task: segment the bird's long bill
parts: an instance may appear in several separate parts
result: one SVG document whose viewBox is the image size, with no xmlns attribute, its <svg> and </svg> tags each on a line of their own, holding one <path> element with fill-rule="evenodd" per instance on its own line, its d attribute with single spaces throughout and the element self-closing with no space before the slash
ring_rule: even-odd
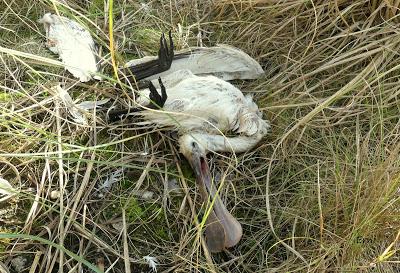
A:
<svg viewBox="0 0 400 273">
<path fill-rule="evenodd" d="M 206 239 L 208 247 L 211 252 L 218 252 L 222 251 L 226 248 L 232 247 L 238 243 L 242 236 L 242 229 L 241 225 L 230 213 L 227 209 L 217 193 L 214 185 L 212 182 L 210 172 L 205 157 L 201 156 L 193 156 L 191 164 L 196 174 L 198 183 L 202 193 L 202 197 L 205 203 L 208 199 L 211 203 L 215 198 L 214 204 L 210 212 L 206 221 L 206 227 L 205 231 L 206 235 Z"/>
</svg>

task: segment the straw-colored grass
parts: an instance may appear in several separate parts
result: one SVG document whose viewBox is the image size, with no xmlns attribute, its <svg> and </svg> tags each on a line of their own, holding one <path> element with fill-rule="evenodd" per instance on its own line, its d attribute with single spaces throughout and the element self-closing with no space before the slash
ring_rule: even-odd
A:
<svg viewBox="0 0 400 273">
<path fill-rule="evenodd" d="M 20 191 L 16 198 L 0 204 L 0 269 L 16 273 L 15 257 L 24 258 L 24 272 L 89 272 L 88 265 L 98 272 L 148 272 L 149 268 L 143 257 L 149 255 L 158 258 L 157 272 L 398 272 L 400 240 L 400 70 L 399 1 L 359 0 L 306 1 L 302 0 L 136 1 L 114 1 L 112 34 L 116 62 L 157 52 L 159 35 L 172 29 L 177 49 L 197 45 L 231 44 L 243 50 L 260 62 L 267 75 L 258 81 L 235 82 L 245 93 L 250 92 L 272 125 L 272 132 L 253 150 L 244 154 L 219 156 L 211 155 L 214 175 L 224 180 L 223 194 L 228 207 L 244 226 L 244 236 L 239 244 L 225 253 L 212 255 L 204 248 L 198 225 L 201 221 L 198 193 L 189 166 L 178 153 L 173 136 L 167 132 L 136 127 L 134 122 L 107 124 L 101 111 L 90 114 L 90 126 L 79 126 L 69 119 L 49 88 L 61 82 L 76 100 L 109 98 L 119 105 L 123 100 L 110 79 L 102 82 L 78 83 L 58 65 L 57 58 L 44 47 L 44 29 L 35 21 L 46 12 L 57 12 L 80 21 L 92 31 L 104 59 L 103 73 L 113 78 L 110 50 L 109 1 L 52 1 L 0 0 L 0 17 L 0 176 L 9 180 Z M 122 169 L 120 178 L 110 191 L 104 193 L 98 189 L 110 175 Z"/>
</svg>

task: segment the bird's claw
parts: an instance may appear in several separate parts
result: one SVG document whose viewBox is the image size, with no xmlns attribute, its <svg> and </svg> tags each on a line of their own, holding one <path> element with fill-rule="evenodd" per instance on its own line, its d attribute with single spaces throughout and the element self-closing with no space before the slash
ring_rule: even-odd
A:
<svg viewBox="0 0 400 273">
<path fill-rule="evenodd" d="M 158 57 L 159 67 L 162 71 L 164 71 L 168 70 L 171 66 L 173 60 L 174 54 L 174 48 L 171 31 L 170 30 L 168 34 L 169 38 L 169 47 L 168 47 L 166 38 L 165 37 L 164 32 L 162 35 L 160 39 L 160 48 L 158 53 Z"/>
<path fill-rule="evenodd" d="M 161 90 L 161 96 L 151 81 L 149 81 L 149 83 L 148 87 L 150 91 L 149 98 L 151 102 L 148 108 L 155 109 L 162 108 L 164 105 L 167 99 L 167 95 L 165 87 L 162 82 L 161 78 L 158 79 L 158 80 Z"/>
</svg>

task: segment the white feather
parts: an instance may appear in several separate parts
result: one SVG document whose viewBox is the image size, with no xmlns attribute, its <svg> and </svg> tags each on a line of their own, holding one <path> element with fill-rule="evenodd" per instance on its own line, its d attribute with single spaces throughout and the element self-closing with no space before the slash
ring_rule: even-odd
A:
<svg viewBox="0 0 400 273">
<path fill-rule="evenodd" d="M 178 71 L 165 77 L 163 80 L 168 97 L 163 107 L 164 111 L 142 111 L 137 114 L 142 115 L 146 121 L 142 123 L 149 124 L 154 123 L 159 126 L 168 127 L 173 127 L 182 133 L 195 133 L 204 134 L 202 141 L 207 150 L 220 151 L 232 151 L 231 143 L 226 143 L 220 132 L 226 133 L 233 132 L 246 136 L 238 139 L 237 147 L 233 147 L 235 151 L 243 151 L 250 147 L 254 146 L 269 130 L 269 126 L 268 121 L 262 119 L 262 115 L 257 106 L 249 96 L 245 97 L 242 92 L 230 83 L 213 76 L 197 76 L 189 71 Z M 141 91 L 139 102 L 144 105 L 148 104 L 149 90 L 146 89 Z M 153 81 L 154 85 L 158 86 L 158 81 Z"/>
<path fill-rule="evenodd" d="M 119 182 L 123 179 L 124 169 L 122 168 L 119 169 L 113 172 L 109 175 L 107 177 L 100 186 L 99 189 L 100 190 L 108 192 L 114 184 Z"/>
<path fill-rule="evenodd" d="M 70 114 L 75 122 L 79 124 L 88 125 L 88 121 L 86 117 L 87 112 L 100 106 L 108 102 L 110 99 L 106 99 L 97 101 L 84 101 L 80 103 L 76 103 L 65 89 L 64 89 L 59 85 L 51 87 L 51 91 L 53 91 L 57 99 L 63 104 Z"/>
<path fill-rule="evenodd" d="M 38 21 L 44 24 L 47 40 L 46 45 L 53 53 L 58 54 L 60 58 L 65 65 L 65 67 L 71 74 L 82 82 L 86 82 L 94 78 L 99 79 L 99 77 L 94 75 L 98 70 L 96 56 L 96 49 L 95 44 L 89 32 L 85 27 L 74 21 L 68 18 L 49 13 L 47 13 Z"/>
<path fill-rule="evenodd" d="M 163 77 L 176 71 L 187 69 L 197 75 L 213 75 L 225 80 L 242 79 L 256 79 L 261 77 L 264 73 L 264 72 L 260 64 L 243 51 L 231 46 L 221 44 L 217 46 L 208 48 L 204 47 L 196 47 L 176 52 L 170 69 L 164 72 L 150 76 L 147 79 L 151 80 L 159 77 Z M 157 58 L 158 57 L 146 56 L 146 57 L 129 61 L 125 66 L 129 67 L 148 62 Z"/>
<path fill-rule="evenodd" d="M 148 256 L 144 256 L 143 258 L 148 264 L 148 265 L 153 272 L 157 272 L 158 261 L 157 258 L 147 255 Z"/>
<path fill-rule="evenodd" d="M 10 183 L 6 180 L 0 177 L 0 194 L 5 195 L 11 195 L 15 193 L 16 191 Z"/>
<path fill-rule="evenodd" d="M 59 85 L 55 86 L 50 89 L 55 93 L 57 97 L 60 101 L 66 108 L 72 117 L 74 121 L 75 122 L 79 124 L 87 125 L 88 121 L 85 115 L 85 111 L 76 104 L 72 99 L 68 92 Z"/>
<path fill-rule="evenodd" d="M 111 99 L 102 99 L 104 100 L 96 101 L 84 101 L 76 105 L 80 108 L 86 110 L 91 110 L 97 108 L 102 105 L 108 102 Z"/>
</svg>

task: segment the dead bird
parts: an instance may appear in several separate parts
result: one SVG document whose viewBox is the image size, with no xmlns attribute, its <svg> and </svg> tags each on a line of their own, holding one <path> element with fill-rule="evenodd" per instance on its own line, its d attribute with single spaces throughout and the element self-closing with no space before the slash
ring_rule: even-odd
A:
<svg viewBox="0 0 400 273">
<path fill-rule="evenodd" d="M 198 184 L 201 190 L 204 201 L 214 201 L 214 205 L 208 216 L 206 230 L 207 244 L 211 252 L 219 252 L 237 244 L 242 236 L 242 228 L 239 222 L 231 215 L 218 195 L 210 173 L 206 157 L 209 152 L 231 152 L 238 153 L 247 151 L 254 147 L 267 133 L 270 127 L 269 122 L 262 118 L 262 114 L 250 95 L 246 96 L 232 84 L 214 76 L 197 76 L 188 70 L 181 70 L 165 76 L 162 80 L 150 82 L 148 89 L 140 90 L 138 103 L 142 105 L 151 105 L 150 97 L 159 101 L 162 111 L 155 111 L 151 109 L 142 109 L 131 114 L 142 118 L 136 123 L 146 125 L 152 124 L 156 126 L 176 130 L 179 136 L 180 151 L 189 162 L 195 173 Z M 226 137 L 224 133 L 233 133 L 237 135 Z M 156 88 L 160 89 L 160 95 Z"/>
<path fill-rule="evenodd" d="M 141 124 L 154 124 L 161 127 L 172 128 L 179 132 L 180 151 L 187 159 L 194 170 L 204 201 L 215 202 L 207 218 L 206 235 L 208 246 L 212 252 L 218 252 L 237 244 L 242 236 L 242 226 L 226 208 L 219 196 L 211 177 L 206 157 L 209 152 L 244 152 L 254 147 L 268 131 L 269 125 L 250 96 L 244 96 L 241 91 L 224 80 L 241 79 L 254 79 L 260 77 L 263 73 L 261 66 L 252 58 L 238 49 L 225 45 L 208 48 L 194 48 L 174 53 L 171 31 L 169 33 L 169 43 L 163 34 L 160 39 L 160 48 L 157 57 L 147 57 L 129 62 L 121 71 L 123 78 L 128 81 L 144 79 L 150 80 L 163 75 L 163 81 L 150 81 L 147 89 L 139 90 L 139 104 L 146 107 L 142 109 L 126 109 L 110 111 L 109 116 L 118 118 L 121 114 L 130 112 L 142 118 Z M 48 48 L 59 55 L 68 70 L 82 81 L 88 81 L 97 74 L 96 49 L 88 31 L 77 23 L 64 17 L 47 14 L 40 21 L 45 24 Z M 236 133 L 234 137 L 226 137 L 223 133 Z M 83 59 L 85 66 L 80 68 Z M 161 90 L 161 96 L 157 90 Z M 162 108 L 162 111 L 154 111 Z"/>
</svg>

